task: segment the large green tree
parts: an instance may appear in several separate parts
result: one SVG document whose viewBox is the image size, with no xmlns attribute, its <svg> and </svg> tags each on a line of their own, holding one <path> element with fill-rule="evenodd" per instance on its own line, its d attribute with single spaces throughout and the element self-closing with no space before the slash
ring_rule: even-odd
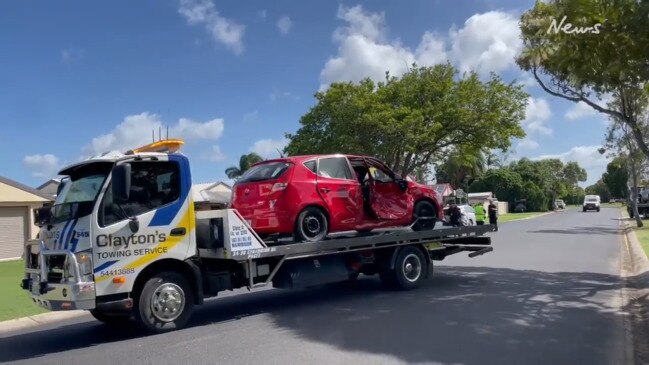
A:
<svg viewBox="0 0 649 365">
<path fill-rule="evenodd" d="M 233 166 L 226 168 L 225 172 L 229 179 L 236 179 L 243 175 L 251 166 L 255 164 L 264 160 L 262 157 L 255 153 L 248 153 L 250 154 L 245 154 L 240 157 L 239 164 L 238 166 Z"/>
<path fill-rule="evenodd" d="M 484 82 L 474 73 L 459 75 L 455 68 L 448 63 L 429 67 L 415 66 L 401 77 L 392 77 L 386 74 L 386 81 L 377 83 L 367 78 L 359 83 L 344 82 L 331 84 L 327 90 L 315 94 L 317 102 L 300 120 L 301 128 L 294 134 L 286 134 L 290 141 L 285 150 L 289 155 L 317 153 L 345 153 L 373 155 L 385 161 L 388 166 L 404 176 L 420 168 L 442 160 L 457 146 L 487 149 L 507 149 L 511 144 L 512 137 L 522 138 L 525 134 L 519 123 L 524 119 L 527 96 L 520 84 L 503 82 L 498 76 L 494 75 Z"/>
<path fill-rule="evenodd" d="M 649 147 L 647 136 L 642 133 L 643 128 L 638 118 L 649 99 L 649 1 L 625 0 L 555 0 L 537 1 L 533 8 L 522 15 L 520 24 L 524 47 L 516 62 L 525 70 L 530 71 L 543 89 L 549 94 L 575 102 L 582 102 L 599 112 L 621 121 L 626 124 L 640 151 L 649 157 Z M 610 95 L 618 101 L 617 105 L 605 104 L 601 101 L 604 95 Z"/>
<path fill-rule="evenodd" d="M 618 156 L 608 163 L 606 171 L 602 176 L 602 180 L 607 187 L 612 197 L 617 198 L 624 198 L 627 196 L 629 175 L 627 167 L 627 158 L 624 156 Z"/>
</svg>

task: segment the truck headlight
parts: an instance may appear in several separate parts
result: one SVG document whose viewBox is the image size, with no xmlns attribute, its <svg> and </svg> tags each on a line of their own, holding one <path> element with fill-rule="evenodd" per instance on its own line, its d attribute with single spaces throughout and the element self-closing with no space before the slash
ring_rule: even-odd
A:
<svg viewBox="0 0 649 365">
<path fill-rule="evenodd" d="M 92 263 L 92 256 L 91 249 L 87 251 L 82 251 L 75 254 L 79 269 L 79 272 L 81 276 L 81 281 L 87 282 L 92 281 L 93 266 Z"/>
</svg>

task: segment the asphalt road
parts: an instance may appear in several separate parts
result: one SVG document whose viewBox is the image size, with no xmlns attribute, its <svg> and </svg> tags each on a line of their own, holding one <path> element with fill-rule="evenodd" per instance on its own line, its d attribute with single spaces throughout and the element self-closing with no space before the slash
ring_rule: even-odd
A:
<svg viewBox="0 0 649 365">
<path fill-rule="evenodd" d="M 198 309 L 189 328 L 167 334 L 148 336 L 134 329 L 112 330 L 85 317 L 64 323 L 16 333 L 0 340 L 0 362 L 39 364 L 161 364 L 174 363 L 197 364 L 370 364 L 393 363 L 494 364 L 625 364 L 630 341 L 625 339 L 624 322 L 620 307 L 620 241 L 617 209 L 609 208 L 597 213 L 583 213 L 572 210 L 527 220 L 501 224 L 499 232 L 493 234 L 494 252 L 470 260 L 464 253 L 448 258 L 435 268 L 435 276 L 421 289 L 408 292 L 388 292 L 382 288 L 377 278 L 362 278 L 356 284 L 295 291 L 267 290 L 217 299 Z"/>
</svg>

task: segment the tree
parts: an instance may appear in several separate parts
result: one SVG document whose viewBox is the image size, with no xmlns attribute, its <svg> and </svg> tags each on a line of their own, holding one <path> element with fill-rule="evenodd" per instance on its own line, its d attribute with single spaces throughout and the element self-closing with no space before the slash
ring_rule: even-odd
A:
<svg viewBox="0 0 649 365">
<path fill-rule="evenodd" d="M 602 180 L 607 187 L 613 198 L 626 198 L 628 189 L 629 172 L 627 168 L 627 158 L 624 156 L 617 156 L 609 163 L 608 163 L 606 172 L 602 176 Z"/>
<path fill-rule="evenodd" d="M 225 172 L 228 178 L 237 180 L 236 179 L 243 175 L 243 173 L 247 170 L 253 165 L 264 160 L 262 157 L 255 153 L 248 153 L 250 154 L 245 154 L 241 156 L 239 162 L 239 166 L 233 166 L 226 168 Z"/>
<path fill-rule="evenodd" d="M 539 85 L 549 94 L 575 102 L 581 102 L 602 113 L 626 124 L 639 149 L 645 156 L 649 157 L 649 148 L 647 137 L 642 131 L 643 127 L 638 119 L 649 101 L 649 31 L 649 2 L 632 0 L 553 0 L 547 2 L 537 1 L 534 7 L 522 15 L 520 24 L 524 48 L 517 60 L 521 68 L 532 73 Z M 581 27 L 591 27 L 590 32 L 565 31 L 566 21 Z M 618 106 L 604 105 L 600 102 L 604 95 L 612 95 L 618 102 Z M 557 30 L 553 25 L 563 21 L 562 30 Z"/>
<path fill-rule="evenodd" d="M 606 185 L 602 180 L 598 180 L 596 184 L 586 187 L 585 192 L 588 195 L 599 195 L 602 201 L 607 202 L 610 198 L 610 194 Z"/>
<path fill-rule="evenodd" d="M 402 175 L 407 175 L 419 168 L 445 159 L 455 146 L 478 149 L 506 149 L 511 146 L 511 137 L 522 138 L 525 134 L 519 123 L 524 119 L 528 95 L 518 83 L 505 84 L 498 76 L 492 74 L 489 80 L 483 83 L 475 72 L 459 76 L 454 67 L 448 63 L 429 67 L 416 66 L 399 78 L 387 75 L 384 82 L 374 83 L 370 78 L 357 83 L 348 82 L 331 84 L 327 90 L 315 94 L 318 103 L 300 118 L 301 128 L 294 134 L 286 134 L 290 141 L 285 150 L 289 155 L 319 153 L 343 153 L 372 155 L 383 160 L 389 167 Z"/>
<path fill-rule="evenodd" d="M 493 169 L 486 172 L 482 177 L 471 184 L 469 188 L 469 192 L 493 192 L 500 201 L 514 202 L 516 199 L 520 199 L 523 186 L 523 181 L 520 175 L 513 171 L 509 168 L 505 167 L 506 168 Z"/>
<path fill-rule="evenodd" d="M 467 190 L 469 185 L 485 171 L 486 167 L 485 155 L 482 150 L 456 148 L 446 159 L 443 163 L 436 167 L 436 175 L 437 183 L 448 183 L 455 188 L 460 188 Z"/>
</svg>

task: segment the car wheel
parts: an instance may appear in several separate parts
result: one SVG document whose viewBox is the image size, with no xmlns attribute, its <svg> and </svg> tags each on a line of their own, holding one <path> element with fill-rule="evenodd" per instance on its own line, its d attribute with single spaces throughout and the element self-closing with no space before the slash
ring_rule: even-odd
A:
<svg viewBox="0 0 649 365">
<path fill-rule="evenodd" d="M 328 232 L 328 222 L 324 213 L 321 209 L 314 207 L 307 207 L 299 214 L 295 226 L 294 238 L 298 242 L 313 242 L 323 240 L 326 236 Z"/>
<path fill-rule="evenodd" d="M 185 278 L 180 274 L 173 272 L 163 272 L 152 277 L 145 283 L 140 295 L 136 302 L 135 314 L 138 320 L 147 330 L 158 333 L 165 332 L 181 328 L 186 324 L 190 317 L 193 308 L 194 300 L 193 294 L 190 286 Z"/>
<path fill-rule="evenodd" d="M 412 229 L 416 231 L 429 230 L 433 229 L 437 221 L 436 212 L 435 206 L 431 203 L 427 201 L 419 201 L 415 206 L 413 210 L 413 215 L 412 222 L 414 222 Z"/>
</svg>

